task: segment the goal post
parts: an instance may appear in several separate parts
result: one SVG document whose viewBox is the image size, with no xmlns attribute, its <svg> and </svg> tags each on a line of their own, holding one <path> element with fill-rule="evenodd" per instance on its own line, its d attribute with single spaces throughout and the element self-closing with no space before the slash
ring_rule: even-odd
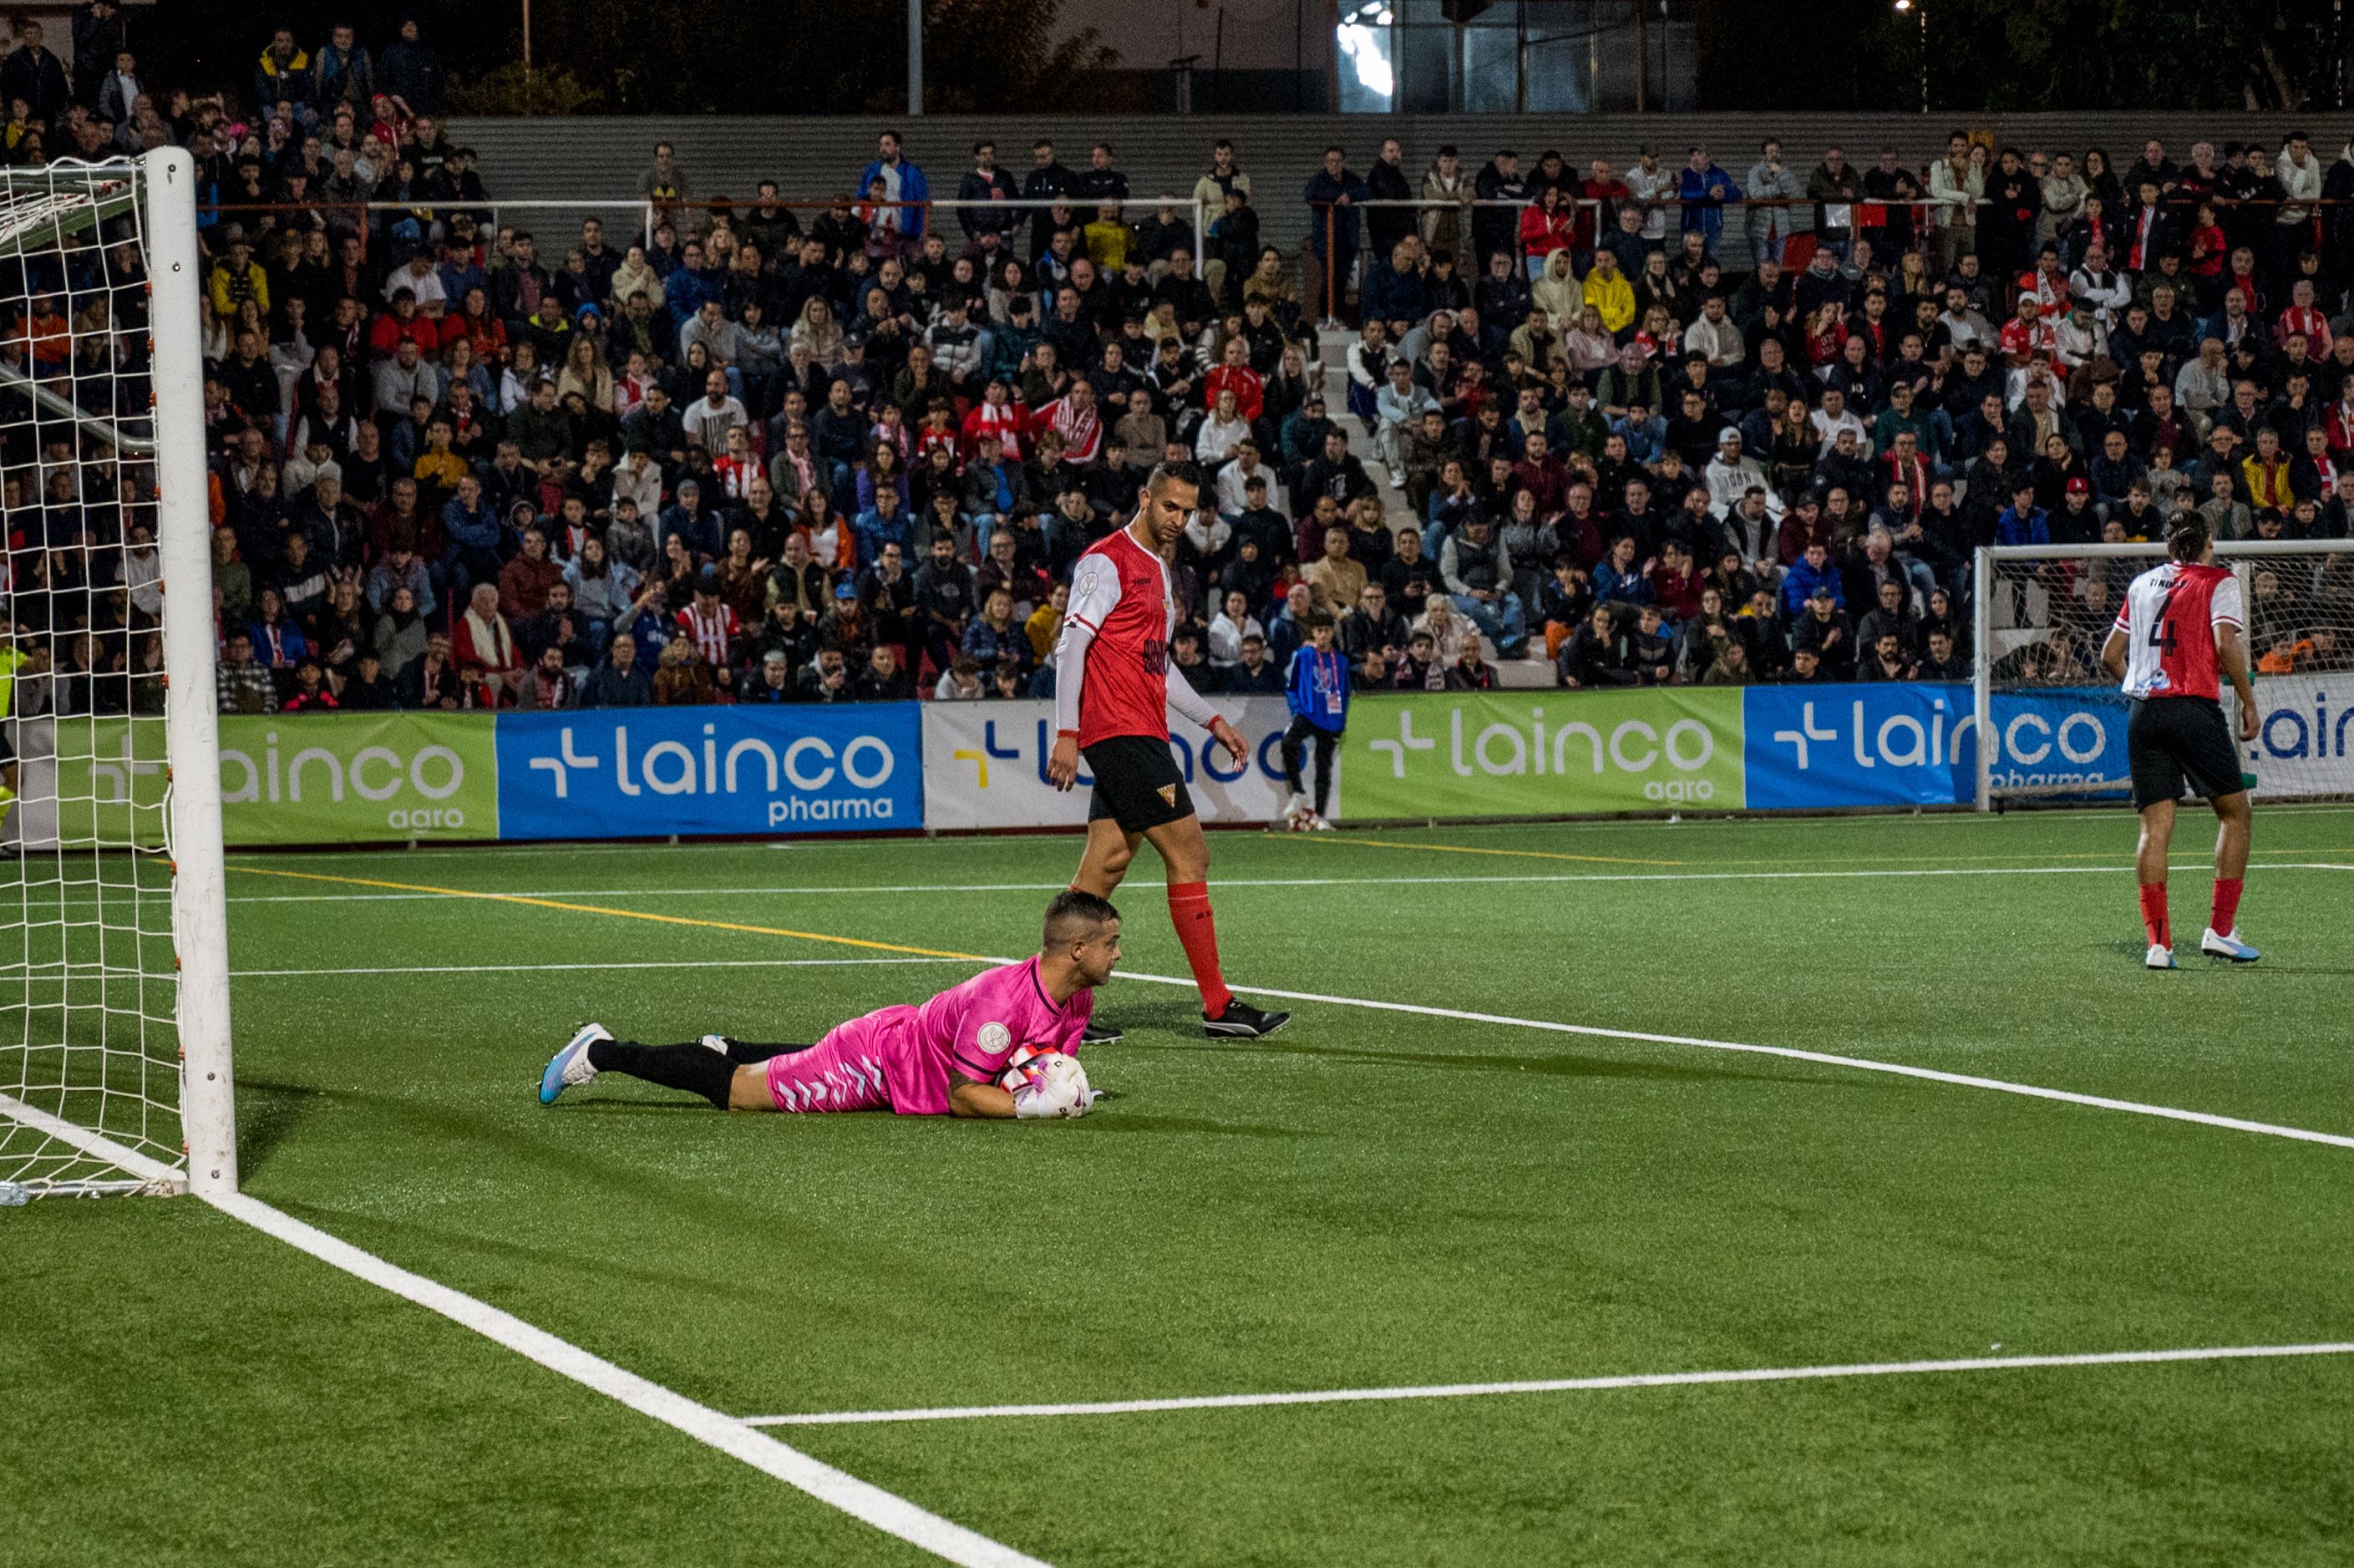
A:
<svg viewBox="0 0 2354 1568">
<path fill-rule="evenodd" d="M 2131 785 L 2123 736 L 2128 703 L 2099 658 L 2131 580 L 2166 559 L 2162 544 L 1985 546 L 1977 552 L 1974 574 L 1974 699 L 1978 715 L 1977 803 L 1981 811 L 2009 804 L 2077 803 L 2122 798 Z M 2239 578 L 2247 614 L 2244 638 L 2258 708 L 2258 737 L 2241 745 L 2243 776 L 2259 800 L 2319 800 L 2354 793 L 2354 539 L 2252 539 L 2218 542 L 2215 557 Z M 2222 701 L 2236 722 L 2236 699 L 2227 686 Z M 2012 731 L 2022 725 L 2030 732 L 2023 746 Z"/>
<path fill-rule="evenodd" d="M 238 1181 L 214 664 L 215 641 L 195 162 L 184 149 L 165 148 L 132 159 L 0 171 L 0 480 L 8 493 L 0 668 L 11 801 L 0 824 L 0 1200 L 127 1192 L 234 1192 Z"/>
<path fill-rule="evenodd" d="M 182 1112 L 189 1184 L 202 1197 L 235 1192 L 238 1183 L 226 926 L 226 877 L 220 797 L 208 492 L 203 418 L 204 376 L 198 297 L 200 283 L 193 157 L 183 149 L 167 147 L 143 156 L 150 260 L 158 554 L 162 575 L 173 924 L 177 980 L 175 1016 L 182 1064 Z"/>
</svg>

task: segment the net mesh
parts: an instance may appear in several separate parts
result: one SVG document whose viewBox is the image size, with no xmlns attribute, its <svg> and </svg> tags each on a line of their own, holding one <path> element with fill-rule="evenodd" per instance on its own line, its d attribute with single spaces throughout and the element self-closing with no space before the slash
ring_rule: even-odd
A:
<svg viewBox="0 0 2354 1568">
<path fill-rule="evenodd" d="M 183 1163 L 166 805 L 161 576 L 157 557 L 146 257 L 136 165 L 66 164 L 0 172 L 0 506 L 6 524 L 5 599 L 0 599 L 0 687 L 7 755 L 0 778 L 13 794 L 0 836 L 0 1169 L 1 1196 L 168 1188 L 169 1184 L 118 1165 L 110 1142 L 172 1168 Z"/>
<path fill-rule="evenodd" d="M 2243 769 L 2258 799 L 2320 799 L 2354 794 L 2354 540 L 2219 544 L 2216 559 L 2239 577 L 2247 611 L 2246 641 L 2260 721 L 2256 740 L 2243 744 Z M 2127 701 L 2100 662 L 2102 648 L 2134 578 L 2163 562 L 2163 546 L 2151 545 L 2119 553 L 2023 558 L 1992 555 L 1985 584 L 1991 626 L 1983 657 L 1996 698 L 2038 699 L 2089 716 L 2121 736 Z M 2122 743 L 2105 746 L 2073 770 L 2062 758 L 2039 770 L 2003 758 L 1994 766 L 1992 793 L 1998 800 L 2069 801 L 2115 797 L 2130 783 Z M 2237 705 L 2227 687 L 2223 701 L 2236 722 Z M 2071 751 L 2092 752 L 2089 740 Z"/>
</svg>

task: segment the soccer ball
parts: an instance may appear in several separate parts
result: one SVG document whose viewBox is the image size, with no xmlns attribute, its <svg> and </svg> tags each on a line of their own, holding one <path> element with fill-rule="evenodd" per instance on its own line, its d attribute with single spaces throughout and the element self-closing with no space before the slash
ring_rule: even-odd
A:
<svg viewBox="0 0 2354 1568">
<path fill-rule="evenodd" d="M 1021 1081 L 1013 1089 L 1018 1119 L 1074 1118 L 1085 1115 L 1095 1098 L 1084 1069 L 1076 1058 L 1051 1050 L 1029 1057 L 1018 1070 Z"/>
</svg>

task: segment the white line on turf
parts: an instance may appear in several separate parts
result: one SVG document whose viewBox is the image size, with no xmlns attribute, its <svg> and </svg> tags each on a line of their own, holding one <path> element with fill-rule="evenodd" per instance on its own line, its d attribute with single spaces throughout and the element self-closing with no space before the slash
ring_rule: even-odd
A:
<svg viewBox="0 0 2354 1568">
<path fill-rule="evenodd" d="M 1795 1048 L 1577 1024 L 1478 1012 L 1236 984 L 1229 988 L 1243 994 L 1534 1030 L 1586 1037 L 1614 1039 L 1776 1057 L 1890 1075 L 2354 1150 L 2354 1137 L 1906 1065 Z M 1187 988 L 1195 987 L 1192 978 L 1145 974 L 1121 970 L 1116 978 Z"/>
<path fill-rule="evenodd" d="M 675 1429 L 863 1521 L 946 1560 L 972 1568 L 1044 1568 L 1038 1560 L 947 1520 L 599 1357 L 479 1299 L 387 1262 L 257 1200 L 239 1194 L 213 1200 L 222 1211 L 333 1266 L 451 1319 L 569 1379 Z"/>
<path fill-rule="evenodd" d="M 602 962 L 519 967 L 504 971 L 511 979 L 536 974 L 570 975 L 611 970 L 714 969 L 964 964 L 966 959 L 907 956 L 903 957 Z M 482 976 L 485 971 L 482 965 L 368 967 L 233 970 L 233 979 L 429 975 Z"/>
<path fill-rule="evenodd" d="M 972 1568 L 1044 1568 L 1048 1565 L 835 1467 L 464 1293 L 389 1262 L 241 1192 L 207 1200 L 225 1213 L 352 1276 L 417 1304 L 865 1522 L 949 1562 Z M 147 1156 L 0 1094 L 0 1118 L 24 1120 L 148 1181 L 175 1180 L 179 1173 Z"/>
<path fill-rule="evenodd" d="M 2332 1356 L 2354 1353 L 2354 1342 L 2314 1343 L 1973 1358 L 1599 1376 L 1567 1379 L 1290 1392 L 1089 1402 L 836 1412 L 747 1417 L 744 1425 L 758 1427 L 897 1423 L 989 1418 L 1118 1414 L 1283 1405 L 1384 1402 L 1699 1385 L 1812 1381 L 1878 1376 Z"/>
<path fill-rule="evenodd" d="M 2126 875 L 2133 868 L 2123 864 L 1990 867 L 1935 867 L 1785 871 L 1532 874 L 1448 876 L 1449 885 L 1585 884 L 1950 878 L 2031 875 Z M 504 895 L 517 897 L 666 897 L 896 895 L 1061 891 L 1068 881 L 970 884 L 607 887 L 529 890 Z M 1219 879 L 1218 888 L 1426 885 L 1431 876 L 1238 877 Z M 323 894 L 231 895 L 232 905 L 429 901 L 450 896 L 440 893 L 327 893 Z M 2354 864 L 2316 862 L 2260 863 L 2251 868 L 2259 871 L 2354 871 Z M 2203 861 L 2182 861 L 2177 869 L 2196 870 L 2209 863 Z"/>
</svg>

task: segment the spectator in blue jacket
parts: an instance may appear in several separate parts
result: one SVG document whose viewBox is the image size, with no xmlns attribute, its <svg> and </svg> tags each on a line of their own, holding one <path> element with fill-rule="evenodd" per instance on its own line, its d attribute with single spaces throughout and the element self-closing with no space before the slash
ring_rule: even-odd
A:
<svg viewBox="0 0 2354 1568">
<path fill-rule="evenodd" d="M 878 157 L 863 169 L 855 190 L 870 192 L 876 178 L 884 181 L 884 196 L 887 200 L 917 204 L 929 202 L 928 184 L 921 169 L 903 155 L 901 139 L 897 132 L 885 130 L 877 137 Z M 909 206 L 897 209 L 897 228 L 910 246 L 924 230 L 926 213 L 922 206 Z"/>
<path fill-rule="evenodd" d="M 500 554 L 501 530 L 498 515 L 483 499 L 481 481 L 470 473 L 459 479 L 455 493 L 444 505 L 441 515 L 442 529 L 448 543 L 444 562 L 448 575 L 447 594 L 451 600 L 462 600 L 472 585 L 485 581 L 496 583 L 503 564 Z"/>
<path fill-rule="evenodd" d="M 858 514 L 854 524 L 860 562 L 871 564 L 880 559 L 884 545 L 893 542 L 900 546 L 904 556 L 915 556 L 914 520 L 905 507 L 896 486 L 885 485 L 875 490 L 872 507 Z"/>
<path fill-rule="evenodd" d="M 1828 585 L 1835 605 L 1844 609 L 1844 590 L 1840 573 L 1830 565 L 1829 546 L 1819 542 L 1808 545 L 1798 560 L 1790 566 L 1782 582 L 1784 611 L 1793 620 L 1801 616 L 1818 587 Z"/>
<path fill-rule="evenodd" d="M 973 658 L 983 670 L 1007 665 L 1024 675 L 1035 654 L 1023 622 L 1014 617 L 1013 593 L 1001 584 L 991 588 L 982 597 L 981 611 L 966 624 L 961 641 L 961 652 Z"/>
<path fill-rule="evenodd" d="M 1394 335 L 1403 338 L 1405 328 L 1430 313 L 1425 282 L 1412 264 L 1410 245 L 1402 239 L 1388 256 L 1374 258 L 1368 265 L 1361 291 L 1362 313 L 1366 319 L 1378 319 L 1392 323 Z"/>
<path fill-rule="evenodd" d="M 681 249 L 681 264 L 664 280 L 665 307 L 681 322 L 694 315 L 706 301 L 725 304 L 726 276 L 721 269 L 707 265 L 704 248 L 699 240 L 688 239 Z"/>
<path fill-rule="evenodd" d="M 1999 514 L 1996 521 L 1996 544 L 1999 546 L 2038 546 L 2051 543 L 2046 512 L 2035 505 L 2033 482 L 2023 480 L 2014 487 L 2012 503 Z"/>
<path fill-rule="evenodd" d="M 1740 200 L 1741 190 L 1729 173 L 1714 164 L 1705 147 L 1694 146 L 1690 151 L 1687 165 L 1680 174 L 1678 195 L 1682 204 L 1681 227 L 1684 231 L 1697 230 L 1704 236 L 1712 250 L 1723 227 L 1723 204 Z"/>
</svg>

